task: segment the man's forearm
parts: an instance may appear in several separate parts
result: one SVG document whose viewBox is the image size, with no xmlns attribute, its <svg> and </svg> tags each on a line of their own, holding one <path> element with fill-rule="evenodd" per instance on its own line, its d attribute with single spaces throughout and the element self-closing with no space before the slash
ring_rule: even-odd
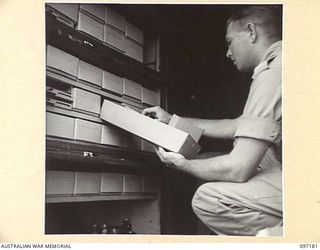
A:
<svg viewBox="0 0 320 250">
<path fill-rule="evenodd" d="M 240 166 L 235 165 L 238 164 L 228 155 L 222 155 L 224 156 L 213 157 L 215 158 L 204 159 L 188 160 L 184 159 L 178 161 L 174 164 L 177 169 L 190 174 L 205 181 L 220 181 L 237 182 L 241 179 L 239 175 L 240 171 Z"/>
<path fill-rule="evenodd" d="M 233 139 L 237 126 L 238 119 L 230 119 L 216 120 L 206 119 L 188 118 L 184 118 L 188 120 L 204 130 L 204 134 L 202 135 L 213 138 L 228 139 Z"/>
</svg>

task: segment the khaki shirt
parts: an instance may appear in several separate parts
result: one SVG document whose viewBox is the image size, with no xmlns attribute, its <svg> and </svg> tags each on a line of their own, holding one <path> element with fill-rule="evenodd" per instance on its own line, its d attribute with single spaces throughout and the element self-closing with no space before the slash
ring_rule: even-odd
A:
<svg viewBox="0 0 320 250">
<path fill-rule="evenodd" d="M 282 123 L 282 93 L 281 89 L 282 81 L 282 42 L 278 41 L 270 46 L 263 57 L 262 61 L 255 69 L 252 77 L 253 81 L 251 85 L 249 95 L 242 114 L 239 118 L 239 125 L 235 133 L 235 138 L 240 137 L 246 137 L 253 138 L 270 142 L 270 145 L 260 164 L 260 168 L 269 168 L 275 166 L 281 167 Z"/>
</svg>

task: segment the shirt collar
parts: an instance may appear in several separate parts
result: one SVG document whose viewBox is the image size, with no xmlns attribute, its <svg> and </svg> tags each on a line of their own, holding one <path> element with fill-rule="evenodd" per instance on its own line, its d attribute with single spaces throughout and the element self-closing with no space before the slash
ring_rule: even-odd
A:
<svg viewBox="0 0 320 250">
<path fill-rule="evenodd" d="M 282 47 L 282 41 L 278 41 L 274 43 L 267 49 L 267 50 L 263 56 L 261 62 L 255 67 L 252 79 L 255 79 L 258 74 L 266 69 L 270 68 L 269 67 L 269 62 L 281 53 Z"/>
</svg>

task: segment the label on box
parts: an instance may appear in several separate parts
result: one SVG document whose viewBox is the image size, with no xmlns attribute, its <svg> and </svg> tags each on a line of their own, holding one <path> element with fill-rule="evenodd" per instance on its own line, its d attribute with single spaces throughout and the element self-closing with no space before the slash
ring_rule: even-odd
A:
<svg viewBox="0 0 320 250">
<path fill-rule="evenodd" d="M 124 49 L 124 35 L 118 31 L 106 25 L 104 27 L 104 42 L 105 42 L 109 45 L 122 51 L 123 53 Z"/>
<path fill-rule="evenodd" d="M 73 139 L 74 137 L 74 129 L 75 119 L 70 117 L 65 116 L 47 112 L 46 115 L 46 134 L 50 136 L 55 136 L 65 138 Z"/>
<path fill-rule="evenodd" d="M 80 9 L 81 9 L 85 11 L 104 22 L 105 18 L 105 12 L 104 5 L 98 4 L 80 4 Z"/>
<path fill-rule="evenodd" d="M 90 17 L 84 13 L 80 11 L 79 13 L 79 17 L 78 21 L 77 30 L 84 32 L 102 41 L 103 41 L 104 25 L 101 23 Z"/>
<path fill-rule="evenodd" d="M 54 47 L 47 45 L 47 59 L 46 63 L 48 67 L 51 67 L 74 76 L 78 75 L 77 74 L 77 69 L 79 60 L 78 58 L 63 51 Z"/>
<path fill-rule="evenodd" d="M 103 70 L 90 64 L 83 61 L 79 61 L 78 72 L 78 76 L 77 74 L 78 79 L 86 81 L 96 85 L 101 86 L 102 84 L 102 78 Z"/>
<path fill-rule="evenodd" d="M 139 100 L 141 100 L 141 85 L 135 82 L 128 79 L 124 78 L 124 95 L 130 96 L 135 98 Z"/>
<path fill-rule="evenodd" d="M 66 16 L 72 20 L 76 22 L 78 18 L 79 4 L 69 3 L 48 3 L 45 5 L 47 5 L 58 11 Z"/>
<path fill-rule="evenodd" d="M 104 71 L 103 72 L 103 77 L 102 88 L 121 95 L 123 94 L 123 79 L 120 77 L 111 73 Z"/>
<path fill-rule="evenodd" d="M 144 44 L 144 36 L 143 31 L 134 25 L 129 22 L 126 22 L 126 26 L 125 35 L 135 41 L 142 45 Z"/>
<path fill-rule="evenodd" d="M 91 122 L 76 118 L 75 121 L 75 134 L 74 139 L 82 140 L 87 141 L 93 142 L 100 143 L 101 139 L 101 132 L 102 126 L 103 125 L 92 122 Z"/>
<path fill-rule="evenodd" d="M 81 89 L 75 88 L 74 87 L 72 91 L 73 93 L 73 100 L 74 98 L 73 104 L 73 108 L 83 110 L 94 113 L 95 114 L 100 114 L 100 106 L 101 98 L 99 95 L 91 93 L 87 91 Z"/>
<path fill-rule="evenodd" d="M 125 38 L 125 53 L 126 55 L 135 59 L 141 62 L 143 62 L 143 46 L 132 40 L 128 38 Z"/>
<path fill-rule="evenodd" d="M 117 12 L 113 10 L 109 7 L 106 7 L 105 10 L 105 20 L 106 24 L 108 24 L 120 30 L 120 31 L 124 31 L 125 29 L 125 17 Z"/>
</svg>

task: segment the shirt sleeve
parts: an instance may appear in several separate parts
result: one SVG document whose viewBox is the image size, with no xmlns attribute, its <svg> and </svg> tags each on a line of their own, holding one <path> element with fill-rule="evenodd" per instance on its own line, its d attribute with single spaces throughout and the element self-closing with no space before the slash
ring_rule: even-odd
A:
<svg viewBox="0 0 320 250">
<path fill-rule="evenodd" d="M 276 68 L 274 69 L 269 69 L 261 72 L 253 82 L 249 94 L 242 116 L 240 116 L 238 126 L 235 132 L 235 137 L 248 137 L 263 140 L 274 143 L 280 142 L 282 136 L 281 127 L 282 112 L 281 111 L 281 69 Z"/>
</svg>

